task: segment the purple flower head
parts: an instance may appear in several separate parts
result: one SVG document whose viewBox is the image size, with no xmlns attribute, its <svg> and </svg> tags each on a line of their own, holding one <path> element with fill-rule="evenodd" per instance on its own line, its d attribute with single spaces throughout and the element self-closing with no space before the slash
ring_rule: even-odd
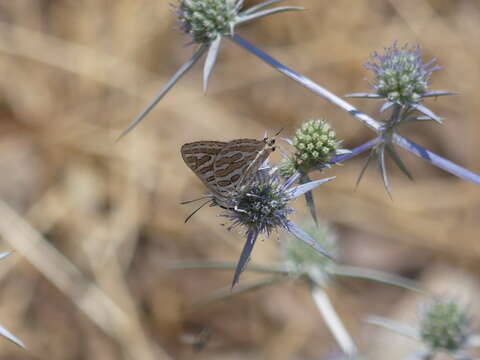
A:
<svg viewBox="0 0 480 360">
<path fill-rule="evenodd" d="M 420 334 L 421 338 L 426 345 L 433 350 L 458 351 L 466 344 L 467 340 L 472 333 L 471 323 L 471 319 L 465 307 L 460 304 L 460 302 L 453 299 L 444 298 L 434 299 L 433 303 L 423 306 L 420 323 Z"/>
<path fill-rule="evenodd" d="M 180 27 L 183 31 L 192 37 L 194 42 L 199 44 L 210 43 L 218 37 L 230 33 L 234 26 L 239 11 L 244 1 L 232 0 L 179 0 L 179 4 L 175 6 L 175 11 L 178 16 Z"/>
<path fill-rule="evenodd" d="M 295 185 L 291 179 L 282 182 L 276 169 L 267 168 L 259 170 L 254 181 L 241 191 L 235 199 L 236 205 L 221 215 L 231 221 L 230 228 L 241 227 L 245 232 L 247 239 L 235 272 L 232 287 L 237 284 L 241 273 L 245 268 L 258 235 L 263 234 L 268 235 L 272 232 L 281 229 L 285 230 L 306 243 L 325 256 L 329 256 L 322 246 L 287 217 L 295 211 L 288 203 L 292 200 L 302 195 L 320 185 L 332 179 L 330 178 L 313 181 L 300 185 Z"/>
<path fill-rule="evenodd" d="M 378 95 L 386 98 L 391 102 L 403 105 L 408 104 L 417 104 L 426 92 L 430 82 L 430 76 L 433 71 L 440 69 L 440 66 L 435 64 L 436 59 L 433 59 L 426 63 L 422 63 L 421 50 L 418 45 L 410 47 L 406 44 L 399 49 L 396 42 L 392 46 L 384 49 L 384 54 L 373 53 L 370 61 L 365 64 L 366 68 L 371 70 L 375 73 L 375 78 L 372 84 Z"/>
</svg>

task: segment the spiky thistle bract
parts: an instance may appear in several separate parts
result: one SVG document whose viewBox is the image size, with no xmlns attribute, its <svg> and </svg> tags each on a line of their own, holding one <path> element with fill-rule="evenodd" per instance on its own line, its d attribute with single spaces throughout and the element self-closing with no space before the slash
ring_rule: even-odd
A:
<svg viewBox="0 0 480 360">
<path fill-rule="evenodd" d="M 241 272 L 245 269 L 258 236 L 263 235 L 267 236 L 273 232 L 280 230 L 285 230 L 315 249 L 319 253 L 330 258 L 329 253 L 315 240 L 306 232 L 288 218 L 294 211 L 289 202 L 322 184 L 334 178 L 329 178 L 313 181 L 295 186 L 293 181 L 282 181 L 276 169 L 261 169 L 257 175 L 256 179 L 235 198 L 236 206 L 226 210 L 221 215 L 229 220 L 229 229 L 239 228 L 246 237 L 246 241 L 236 268 L 232 284 L 232 288 L 238 283 Z"/>
<path fill-rule="evenodd" d="M 429 90 L 430 77 L 433 72 L 441 68 L 436 63 L 436 58 L 424 63 L 422 58 L 420 45 L 412 46 L 405 44 L 400 48 L 395 41 L 392 46 L 384 48 L 383 54 L 376 52 L 372 53 L 371 60 L 364 65 L 374 73 L 374 79 L 371 83 L 376 93 L 360 93 L 348 94 L 347 97 L 378 99 L 384 99 L 385 101 L 380 108 L 381 113 L 391 109 L 391 113 L 379 131 L 380 144 L 373 148 L 360 172 L 357 182 L 358 185 L 372 159 L 376 158 L 378 166 L 384 186 L 388 194 L 391 195 L 391 189 L 386 168 L 386 157 L 390 156 L 398 167 L 408 178 L 414 179 L 395 149 L 393 142 L 393 136 L 401 125 L 409 122 L 431 120 L 442 123 L 442 119 L 421 102 L 426 98 L 453 94 L 449 91 Z"/>
<path fill-rule="evenodd" d="M 140 123 L 180 79 L 206 54 L 205 62 L 203 68 L 203 90 L 207 90 L 209 79 L 217 59 L 223 37 L 233 35 L 236 27 L 263 17 L 277 13 L 295 10 L 302 10 L 302 7 L 292 6 L 280 6 L 271 8 L 270 6 L 284 0 L 268 0 L 243 10 L 244 0 L 179 0 L 172 6 L 178 18 L 179 28 L 190 37 L 192 42 L 198 46 L 191 58 L 183 64 L 138 116 L 134 118 L 124 131 L 120 134 L 119 139 L 127 134 Z"/>
</svg>

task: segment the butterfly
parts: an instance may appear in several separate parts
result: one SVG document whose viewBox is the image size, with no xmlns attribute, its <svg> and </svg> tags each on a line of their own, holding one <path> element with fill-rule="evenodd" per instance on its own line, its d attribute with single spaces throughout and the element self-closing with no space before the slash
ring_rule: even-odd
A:
<svg viewBox="0 0 480 360">
<path fill-rule="evenodd" d="M 275 138 L 269 138 L 265 136 L 263 140 L 249 139 L 238 139 L 227 142 L 213 141 L 201 141 L 184 144 L 181 149 L 182 158 L 190 169 L 194 172 L 210 191 L 212 193 L 206 196 L 209 200 L 203 204 L 187 217 L 186 222 L 199 210 L 208 203 L 212 203 L 226 209 L 232 209 L 236 211 L 243 211 L 237 207 L 239 198 L 256 178 L 262 165 L 275 149 Z M 241 272 L 245 269 L 257 237 L 248 236 L 235 271 L 232 288 L 238 283 Z"/>
<path fill-rule="evenodd" d="M 250 139 L 238 139 L 227 142 L 213 141 L 200 141 L 184 144 L 181 149 L 182 158 L 190 169 L 195 173 L 204 184 L 211 192 L 210 196 L 213 200 L 215 204 L 227 209 L 231 209 L 235 208 L 238 197 L 254 180 L 258 170 L 271 153 L 275 150 L 275 139 L 266 137 L 262 140 Z"/>
</svg>

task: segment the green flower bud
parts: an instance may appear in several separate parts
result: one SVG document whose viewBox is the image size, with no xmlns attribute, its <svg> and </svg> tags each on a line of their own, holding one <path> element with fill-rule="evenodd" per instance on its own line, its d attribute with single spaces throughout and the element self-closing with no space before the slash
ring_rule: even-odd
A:
<svg viewBox="0 0 480 360">
<path fill-rule="evenodd" d="M 297 276 L 307 274 L 319 281 L 325 283 L 328 279 L 327 267 L 332 264 L 332 260 L 320 254 L 304 243 L 297 240 L 292 237 L 286 244 L 283 250 L 283 254 L 284 262 L 292 275 Z M 335 257 L 337 250 L 336 236 L 326 224 L 320 224 L 318 226 L 310 221 L 301 227 L 327 251 Z"/>
<path fill-rule="evenodd" d="M 289 178 L 291 176 L 296 172 L 297 168 L 296 163 L 296 159 L 288 157 L 290 158 L 287 158 L 283 159 L 279 166 L 279 171 L 281 176 L 285 178 Z"/>
<path fill-rule="evenodd" d="M 217 36 L 228 35 L 235 24 L 235 20 L 239 10 L 236 0 L 179 0 L 179 4 L 176 7 L 181 29 L 186 33 L 190 35 L 196 43 L 209 43 L 214 40 Z"/>
<path fill-rule="evenodd" d="M 421 316 L 420 327 L 421 337 L 424 343 L 434 350 L 440 350 L 455 351 L 460 349 L 465 343 L 469 335 L 471 334 L 470 319 L 465 309 L 454 300 L 440 299 L 425 307 Z"/>
<path fill-rule="evenodd" d="M 295 156 L 297 163 L 297 169 L 301 168 L 306 171 L 315 166 L 321 165 L 329 161 L 331 157 L 335 155 L 338 145 L 336 139 L 335 131 L 331 127 L 326 121 L 318 119 L 306 121 L 295 133 L 295 136 L 293 140 L 293 144 L 296 149 Z"/>
<path fill-rule="evenodd" d="M 392 47 L 386 48 L 383 55 L 376 53 L 372 54 L 371 60 L 364 65 L 375 73 L 375 78 L 373 85 L 379 95 L 388 99 L 389 101 L 401 104 L 414 104 L 419 102 L 422 96 L 427 90 L 429 83 L 431 73 L 440 68 L 433 60 L 427 63 L 422 63 L 420 46 L 417 46 L 409 48 L 407 44 L 400 49 L 395 42 Z"/>
</svg>

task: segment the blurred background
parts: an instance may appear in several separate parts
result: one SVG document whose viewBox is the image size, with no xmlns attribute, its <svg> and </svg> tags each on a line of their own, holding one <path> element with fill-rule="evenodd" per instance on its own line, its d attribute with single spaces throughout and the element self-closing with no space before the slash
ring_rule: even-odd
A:
<svg viewBox="0 0 480 360">
<path fill-rule="evenodd" d="M 201 64 L 194 67 L 140 125 L 118 143 L 116 137 L 194 50 L 186 37 L 176 30 L 169 0 L 0 0 L 0 226 L 1 250 L 14 250 L 13 255 L 0 263 L 0 322 L 28 345 L 26 352 L 1 338 L 0 359 L 341 359 L 340 351 L 309 296 L 308 287 L 294 280 L 198 307 L 192 306 L 219 288 L 229 286 L 233 271 L 192 270 L 172 271 L 167 267 L 179 260 L 237 261 L 244 238 L 220 225 L 219 208 L 205 208 L 184 225 L 184 219 L 195 207 L 179 203 L 204 193 L 204 187 L 182 161 L 179 150 L 183 143 L 198 140 L 228 140 L 245 137 L 259 138 L 283 128 L 283 135 L 288 137 L 303 120 L 326 116 L 347 148 L 358 145 L 375 135 L 353 118 L 284 77 L 230 41 L 224 41 L 206 96 L 201 90 Z M 429 123 L 403 127 L 401 134 L 470 169 L 479 173 L 480 107 L 480 3 L 475 0 L 338 0 L 290 0 L 288 4 L 306 6 L 307 11 L 275 15 L 238 28 L 236 32 L 281 61 L 339 95 L 370 90 L 364 65 L 372 52 L 397 42 L 421 45 L 425 62 L 435 56 L 444 69 L 433 74 L 432 89 L 451 90 L 459 95 L 428 100 L 428 106 L 445 119 L 444 125 Z M 469 304 L 472 314 L 479 314 L 479 189 L 399 150 L 416 181 L 410 182 L 389 162 L 393 199 L 388 198 L 374 165 L 356 190 L 355 182 L 366 155 L 315 176 L 338 176 L 315 191 L 319 215 L 337 231 L 342 263 L 384 270 L 418 280 L 421 285 L 440 294 L 455 296 Z M 352 280 L 327 289 L 338 312 L 364 353 L 371 359 L 402 359 L 416 344 L 363 322 L 370 313 L 415 323 L 422 297 L 407 291 L 368 281 Z M 251 264 L 272 264 L 279 260 L 277 235 L 256 244 Z M 380 120 L 377 101 L 353 100 L 354 105 Z M 296 201 L 297 220 L 306 214 L 303 200 Z M 260 276 L 246 272 L 242 278 L 245 283 Z M 245 0 L 247 7 L 259 1 Z"/>
</svg>

